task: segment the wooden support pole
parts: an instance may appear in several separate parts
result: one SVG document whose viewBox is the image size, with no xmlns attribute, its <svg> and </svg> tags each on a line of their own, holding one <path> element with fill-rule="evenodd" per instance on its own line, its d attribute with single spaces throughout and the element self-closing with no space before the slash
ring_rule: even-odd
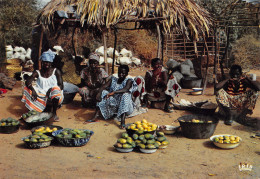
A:
<svg viewBox="0 0 260 179">
<path fill-rule="evenodd" d="M 209 52 L 207 42 L 205 36 L 206 35 L 203 35 L 205 47 L 207 55 L 207 59 L 206 70 L 204 78 L 204 81 L 203 86 L 204 84 L 202 93 L 203 95 L 206 88 L 207 82 L 208 78 L 207 80 L 208 71 L 209 57 Z"/>
<path fill-rule="evenodd" d="M 156 22 L 156 26 L 158 35 L 158 45 L 157 54 L 157 58 L 160 58 L 161 56 L 161 33 L 160 26 L 159 22 Z"/>
<path fill-rule="evenodd" d="M 41 24 L 41 29 L 40 27 L 41 31 L 40 40 L 39 44 L 38 59 L 38 68 L 40 71 L 41 67 L 41 63 L 40 59 L 42 47 L 43 36 L 44 30 L 43 26 Z"/>
<path fill-rule="evenodd" d="M 104 52 L 104 57 L 105 67 L 105 71 L 109 74 L 108 66 L 107 59 L 107 51 L 106 36 L 106 30 L 103 30 L 103 38 Z"/>
<path fill-rule="evenodd" d="M 217 73 L 218 69 L 217 71 L 218 67 L 217 65 L 218 53 L 218 47 L 217 32 L 217 26 L 215 23 L 214 32 L 214 37 L 215 49 L 214 64 L 214 73 L 213 77 L 214 83 L 214 93 L 216 96 L 216 92 L 217 92 L 215 87 L 218 82 L 217 79 Z"/>
<path fill-rule="evenodd" d="M 114 37 L 115 35 L 114 44 L 113 57 L 112 71 L 112 74 L 114 74 L 114 70 L 115 58 L 115 54 L 117 43 L 117 30 L 115 27 L 114 32 Z"/>
<path fill-rule="evenodd" d="M 72 46 L 75 58 L 77 55 L 77 54 L 74 41 L 74 36 L 76 28 L 77 27 L 74 27 L 72 33 L 72 37 L 71 41 L 72 39 L 71 43 L 72 41 Z"/>
</svg>

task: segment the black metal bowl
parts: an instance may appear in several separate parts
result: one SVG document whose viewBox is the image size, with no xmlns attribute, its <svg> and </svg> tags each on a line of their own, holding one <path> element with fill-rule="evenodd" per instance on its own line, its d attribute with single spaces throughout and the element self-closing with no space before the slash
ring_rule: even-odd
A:
<svg viewBox="0 0 260 179">
<path fill-rule="evenodd" d="M 178 118 L 179 124 L 180 122 L 181 130 L 182 132 L 185 137 L 195 139 L 206 139 L 213 135 L 213 133 L 214 133 L 219 120 L 213 116 L 199 115 L 200 114 L 194 115 L 196 114 L 192 114 L 190 115 L 186 115 Z M 192 120 L 197 120 L 200 122 L 192 122 Z"/>
</svg>

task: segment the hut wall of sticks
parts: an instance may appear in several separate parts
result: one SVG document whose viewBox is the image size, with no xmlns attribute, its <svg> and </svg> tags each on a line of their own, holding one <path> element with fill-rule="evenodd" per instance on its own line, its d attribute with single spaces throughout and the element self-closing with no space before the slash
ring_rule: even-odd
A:
<svg viewBox="0 0 260 179">
<path fill-rule="evenodd" d="M 201 36 L 204 40 L 209 33 L 209 31 L 211 24 L 211 18 L 208 12 L 203 8 L 199 6 L 192 0 L 153 0 L 149 1 L 139 0 L 116 0 L 112 1 L 96 0 L 52 0 L 43 8 L 37 20 L 37 24 L 41 27 L 42 31 L 52 34 L 58 34 L 60 28 L 66 26 L 73 27 L 71 28 L 90 31 L 100 35 L 104 46 L 105 70 L 108 71 L 108 64 L 106 60 L 107 42 L 107 33 L 112 32 L 115 34 L 114 47 L 117 46 L 116 32 L 119 30 L 126 30 L 118 28 L 120 24 L 131 22 L 135 24 L 133 28 L 127 30 L 145 29 L 154 30 L 157 34 L 158 43 L 157 56 L 158 57 L 163 59 L 163 34 L 172 32 L 173 30 L 183 35 L 184 38 L 198 41 Z M 42 45 L 42 34 L 41 36 L 39 48 L 39 52 L 43 52 Z M 113 62 L 112 74 L 114 70 L 114 64 Z M 74 49 L 74 52 L 76 56 L 76 50 Z M 74 41 L 72 34 L 72 42 Z"/>
</svg>

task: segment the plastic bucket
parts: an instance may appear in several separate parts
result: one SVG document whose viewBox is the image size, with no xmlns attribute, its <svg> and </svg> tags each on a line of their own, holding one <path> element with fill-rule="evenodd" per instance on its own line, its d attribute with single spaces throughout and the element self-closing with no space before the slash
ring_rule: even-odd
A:
<svg viewBox="0 0 260 179">
<path fill-rule="evenodd" d="M 179 122 L 181 127 L 181 130 L 184 136 L 188 138 L 197 139 L 206 139 L 212 136 L 215 131 L 216 127 L 218 123 L 218 119 L 212 116 L 198 115 L 193 114 L 191 115 L 186 115 L 179 118 L 178 119 Z M 202 121 L 202 123 L 195 123 L 190 121 L 193 119 L 194 119 Z"/>
</svg>

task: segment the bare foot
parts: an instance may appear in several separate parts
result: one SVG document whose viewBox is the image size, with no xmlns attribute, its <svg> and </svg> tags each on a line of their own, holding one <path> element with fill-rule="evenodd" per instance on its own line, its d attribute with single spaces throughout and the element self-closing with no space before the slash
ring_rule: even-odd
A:
<svg viewBox="0 0 260 179">
<path fill-rule="evenodd" d="M 59 122 L 60 121 L 58 116 L 56 115 L 55 114 L 53 120 L 54 118 L 54 122 Z"/>
</svg>

